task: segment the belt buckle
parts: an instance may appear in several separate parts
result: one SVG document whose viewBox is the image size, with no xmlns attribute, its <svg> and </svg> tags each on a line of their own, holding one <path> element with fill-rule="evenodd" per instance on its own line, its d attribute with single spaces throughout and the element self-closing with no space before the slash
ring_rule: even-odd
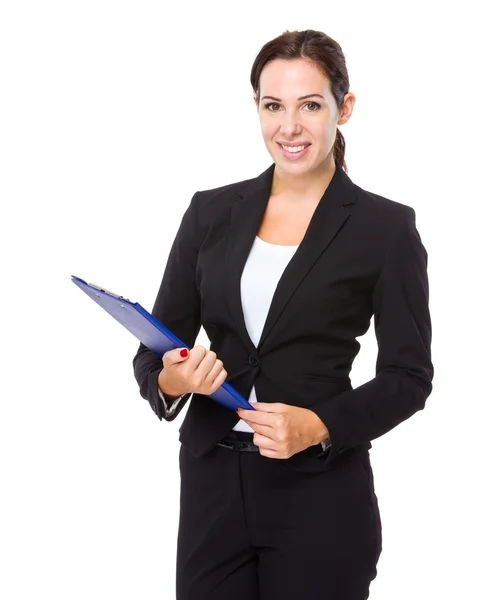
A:
<svg viewBox="0 0 481 600">
<path fill-rule="evenodd" d="M 252 442 L 245 442 L 247 441 L 243 442 L 242 443 L 241 451 L 254 452 L 258 452 L 258 446 L 256 445 Z"/>
<path fill-rule="evenodd" d="M 237 451 L 256 451 L 259 449 L 251 442 L 240 440 L 231 440 L 223 438 L 222 440 L 217 443 L 217 445 L 226 448 Z"/>
<path fill-rule="evenodd" d="M 222 440 L 224 441 L 219 441 L 218 444 L 219 446 L 230 449 L 234 449 L 234 444 L 230 442 L 227 440 Z"/>
</svg>

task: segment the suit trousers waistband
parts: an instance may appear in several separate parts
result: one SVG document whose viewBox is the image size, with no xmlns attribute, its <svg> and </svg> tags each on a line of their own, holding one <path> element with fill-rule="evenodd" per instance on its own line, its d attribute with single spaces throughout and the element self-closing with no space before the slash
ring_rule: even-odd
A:
<svg viewBox="0 0 481 600">
<path fill-rule="evenodd" d="M 232 430 L 216 444 L 219 446 L 241 452 L 259 452 L 259 446 L 253 443 L 254 433 Z"/>
</svg>

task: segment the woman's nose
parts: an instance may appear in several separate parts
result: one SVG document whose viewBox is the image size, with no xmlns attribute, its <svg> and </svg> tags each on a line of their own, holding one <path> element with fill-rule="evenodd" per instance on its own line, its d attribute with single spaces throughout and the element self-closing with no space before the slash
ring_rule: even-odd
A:
<svg viewBox="0 0 481 600">
<path fill-rule="evenodd" d="M 296 135 L 300 133 L 301 127 L 299 123 L 297 122 L 297 118 L 295 114 L 290 115 L 286 113 L 286 114 L 283 118 L 281 125 L 281 133 L 284 133 L 290 136 L 292 135 Z"/>
</svg>

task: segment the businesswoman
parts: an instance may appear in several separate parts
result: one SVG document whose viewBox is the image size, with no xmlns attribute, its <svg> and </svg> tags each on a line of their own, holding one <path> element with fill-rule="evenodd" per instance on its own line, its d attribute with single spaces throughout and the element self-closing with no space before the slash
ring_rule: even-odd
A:
<svg viewBox="0 0 481 600">
<path fill-rule="evenodd" d="M 160 420 L 174 421 L 190 398 L 190 404 L 179 432 L 181 485 L 176 578 L 178 600 L 366 600 L 382 547 L 381 523 L 369 454 L 372 442 L 423 408 L 432 389 L 431 326 L 428 304 L 427 254 L 415 224 L 415 212 L 410 206 L 362 189 L 348 177 L 344 160 L 344 140 L 338 128 L 351 118 L 356 97 L 350 91 L 344 56 L 338 43 L 320 31 L 288 31 L 265 44 L 252 64 L 251 81 L 263 138 L 274 163 L 256 177 L 194 194 L 175 237 L 152 313 L 192 349 L 173 348 L 160 359 L 141 344 L 133 362 L 141 396 L 147 399 Z M 360 346 L 356 339 L 368 330 L 372 316 L 379 349 L 374 378 L 353 390 L 348 376 Z M 251 402 L 253 409 L 232 410 L 208 397 L 226 380 Z M 210 349 L 193 345 L 202 325 L 211 341 Z"/>
</svg>

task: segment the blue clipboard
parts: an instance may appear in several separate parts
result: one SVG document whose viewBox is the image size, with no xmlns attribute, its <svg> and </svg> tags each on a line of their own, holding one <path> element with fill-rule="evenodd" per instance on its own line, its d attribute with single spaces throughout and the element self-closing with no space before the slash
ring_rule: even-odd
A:
<svg viewBox="0 0 481 600">
<path fill-rule="evenodd" d="M 177 337 L 165 326 L 139 304 L 93 284 L 89 284 L 81 278 L 72 275 L 72 281 L 90 297 L 129 331 L 150 350 L 160 357 L 168 350 L 180 347 L 191 349 Z M 256 410 L 247 400 L 228 383 L 224 382 L 214 393 L 207 396 L 233 410 L 240 408 L 251 410 Z"/>
</svg>

